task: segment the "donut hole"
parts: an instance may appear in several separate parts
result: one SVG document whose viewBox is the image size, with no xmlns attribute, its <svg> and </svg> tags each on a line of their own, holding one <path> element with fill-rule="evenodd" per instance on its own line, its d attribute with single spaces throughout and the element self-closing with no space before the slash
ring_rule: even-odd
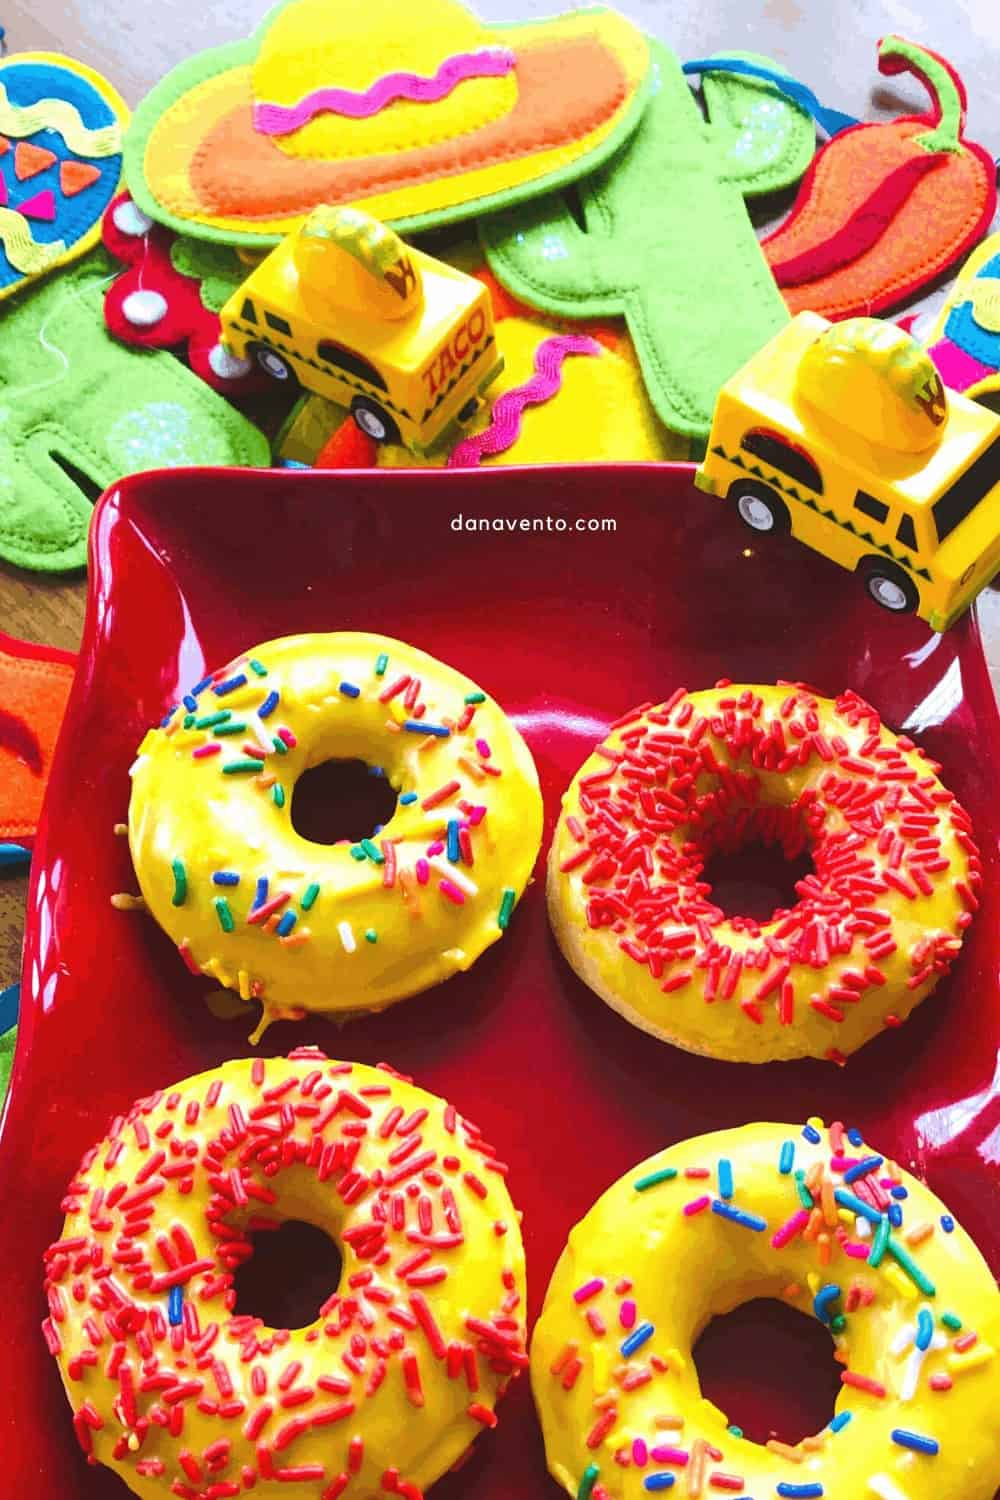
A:
<svg viewBox="0 0 1000 1500">
<path fill-rule="evenodd" d="M 702 879 L 711 889 L 710 899 L 729 919 L 743 917 L 762 924 L 771 920 L 777 912 L 791 909 L 801 900 L 796 884 L 813 871 L 808 831 L 798 805 L 786 807 L 764 807 L 716 822 L 701 835 L 700 844 L 703 860 Z"/>
<path fill-rule="evenodd" d="M 301 837 L 315 844 L 332 845 L 345 840 L 353 843 L 372 836 L 393 817 L 396 809 L 396 794 L 383 772 L 359 759 L 333 759 L 302 772 L 295 784 L 291 808 L 291 825 Z"/>
<path fill-rule="evenodd" d="M 251 1231 L 246 1234 L 254 1253 L 238 1267 L 233 1278 L 236 1294 L 235 1315 L 260 1318 L 268 1328 L 292 1330 L 307 1327 L 317 1321 L 322 1306 L 340 1285 L 343 1262 L 339 1247 L 323 1230 L 307 1222 L 291 1219 L 283 1222 L 275 1229 Z"/>
<path fill-rule="evenodd" d="M 694 1357 L 703 1395 L 727 1415 L 729 1423 L 740 1428 L 747 1439 L 762 1444 L 773 1438 L 792 1445 L 824 1429 L 834 1415 L 835 1402 L 842 1387 L 831 1336 L 822 1323 L 780 1300 L 754 1299 L 727 1313 L 712 1318 L 694 1347 Z"/>
</svg>

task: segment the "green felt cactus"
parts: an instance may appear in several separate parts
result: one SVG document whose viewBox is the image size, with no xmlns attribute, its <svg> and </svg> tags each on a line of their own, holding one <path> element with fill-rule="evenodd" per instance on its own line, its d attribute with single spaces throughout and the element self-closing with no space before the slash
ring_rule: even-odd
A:
<svg viewBox="0 0 1000 1500">
<path fill-rule="evenodd" d="M 124 475 L 151 468 L 181 465 L 266 465 L 270 448 L 261 432 L 167 352 L 131 348 L 114 341 L 103 324 L 103 295 L 113 273 L 110 260 L 98 250 L 81 262 L 20 293 L 5 306 L 0 354 L 0 558 L 24 567 L 50 572 L 84 567 L 92 496 Z"/>
<path fill-rule="evenodd" d="M 480 221 L 480 236 L 493 273 L 510 292 L 533 307 L 559 316 L 586 317 L 625 314 L 653 405 L 666 425 L 695 439 L 707 436 L 718 388 L 789 319 L 787 311 L 757 242 L 744 199 L 791 186 L 806 171 L 816 145 L 812 116 L 766 82 L 736 74 L 708 73 L 704 77 L 705 120 L 673 53 L 653 41 L 655 88 L 635 136 L 610 163 L 578 187 L 582 224 L 565 196 L 539 199 Z M 773 63 L 750 54 L 728 54 L 778 70 Z"/>
<path fill-rule="evenodd" d="M 239 258 L 234 248 L 205 241 L 199 241 L 186 236 L 178 236 L 171 244 L 169 253 L 173 268 L 180 274 L 198 281 L 201 302 L 208 310 L 218 313 L 232 294 L 246 278 L 249 269 Z"/>
</svg>

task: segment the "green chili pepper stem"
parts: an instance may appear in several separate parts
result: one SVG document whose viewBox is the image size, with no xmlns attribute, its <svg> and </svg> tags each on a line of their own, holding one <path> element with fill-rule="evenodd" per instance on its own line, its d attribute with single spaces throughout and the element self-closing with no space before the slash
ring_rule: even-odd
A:
<svg viewBox="0 0 1000 1500">
<path fill-rule="evenodd" d="M 919 78 L 929 93 L 938 119 L 932 129 L 913 137 L 913 142 L 929 152 L 960 153 L 966 149 L 962 137 L 965 115 L 965 106 L 960 81 L 951 66 L 938 56 L 896 35 L 890 35 L 883 39 L 879 48 L 879 70 L 887 75 L 908 72 Z"/>
</svg>

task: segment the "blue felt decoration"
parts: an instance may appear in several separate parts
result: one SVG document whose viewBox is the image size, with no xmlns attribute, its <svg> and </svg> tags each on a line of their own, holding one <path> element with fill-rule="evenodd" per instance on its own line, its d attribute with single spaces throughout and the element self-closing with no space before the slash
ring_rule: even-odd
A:
<svg viewBox="0 0 1000 1500">
<path fill-rule="evenodd" d="M 823 105 L 813 91 L 794 78 L 761 65 L 737 58 L 695 59 L 682 65 L 682 71 L 688 75 L 701 74 L 712 71 L 728 72 L 761 79 L 769 82 L 811 114 L 827 135 L 832 137 L 860 122 L 854 117 Z"/>
<path fill-rule="evenodd" d="M 18 983 L 0 991 L 0 1036 L 12 1029 L 17 1023 L 19 1014 L 20 984 Z"/>
</svg>

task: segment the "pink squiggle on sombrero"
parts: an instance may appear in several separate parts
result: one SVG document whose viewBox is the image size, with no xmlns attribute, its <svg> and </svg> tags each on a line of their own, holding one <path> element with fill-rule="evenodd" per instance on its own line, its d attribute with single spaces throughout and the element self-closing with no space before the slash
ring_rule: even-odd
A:
<svg viewBox="0 0 1000 1500">
<path fill-rule="evenodd" d="M 581 335 L 560 335 L 546 339 L 537 348 L 534 356 L 535 376 L 524 384 L 505 393 L 494 403 L 490 427 L 459 443 L 448 457 L 447 468 L 476 467 L 486 455 L 497 455 L 508 451 L 520 435 L 523 411 L 527 406 L 544 403 L 558 393 L 562 386 L 561 369 L 566 356 L 574 354 L 601 355 L 602 347 L 595 339 Z"/>
<path fill-rule="evenodd" d="M 472 79 L 504 76 L 516 66 L 516 55 L 508 48 L 485 48 L 453 55 L 444 61 L 432 77 L 424 77 L 408 72 L 395 72 L 384 75 L 362 92 L 332 87 L 314 90 L 292 105 L 263 102 L 255 105 L 253 113 L 254 128 L 262 134 L 278 136 L 290 134 L 306 125 L 320 113 L 333 113 L 356 119 L 370 118 L 398 99 L 432 104 L 448 96 L 460 83 Z"/>
</svg>

